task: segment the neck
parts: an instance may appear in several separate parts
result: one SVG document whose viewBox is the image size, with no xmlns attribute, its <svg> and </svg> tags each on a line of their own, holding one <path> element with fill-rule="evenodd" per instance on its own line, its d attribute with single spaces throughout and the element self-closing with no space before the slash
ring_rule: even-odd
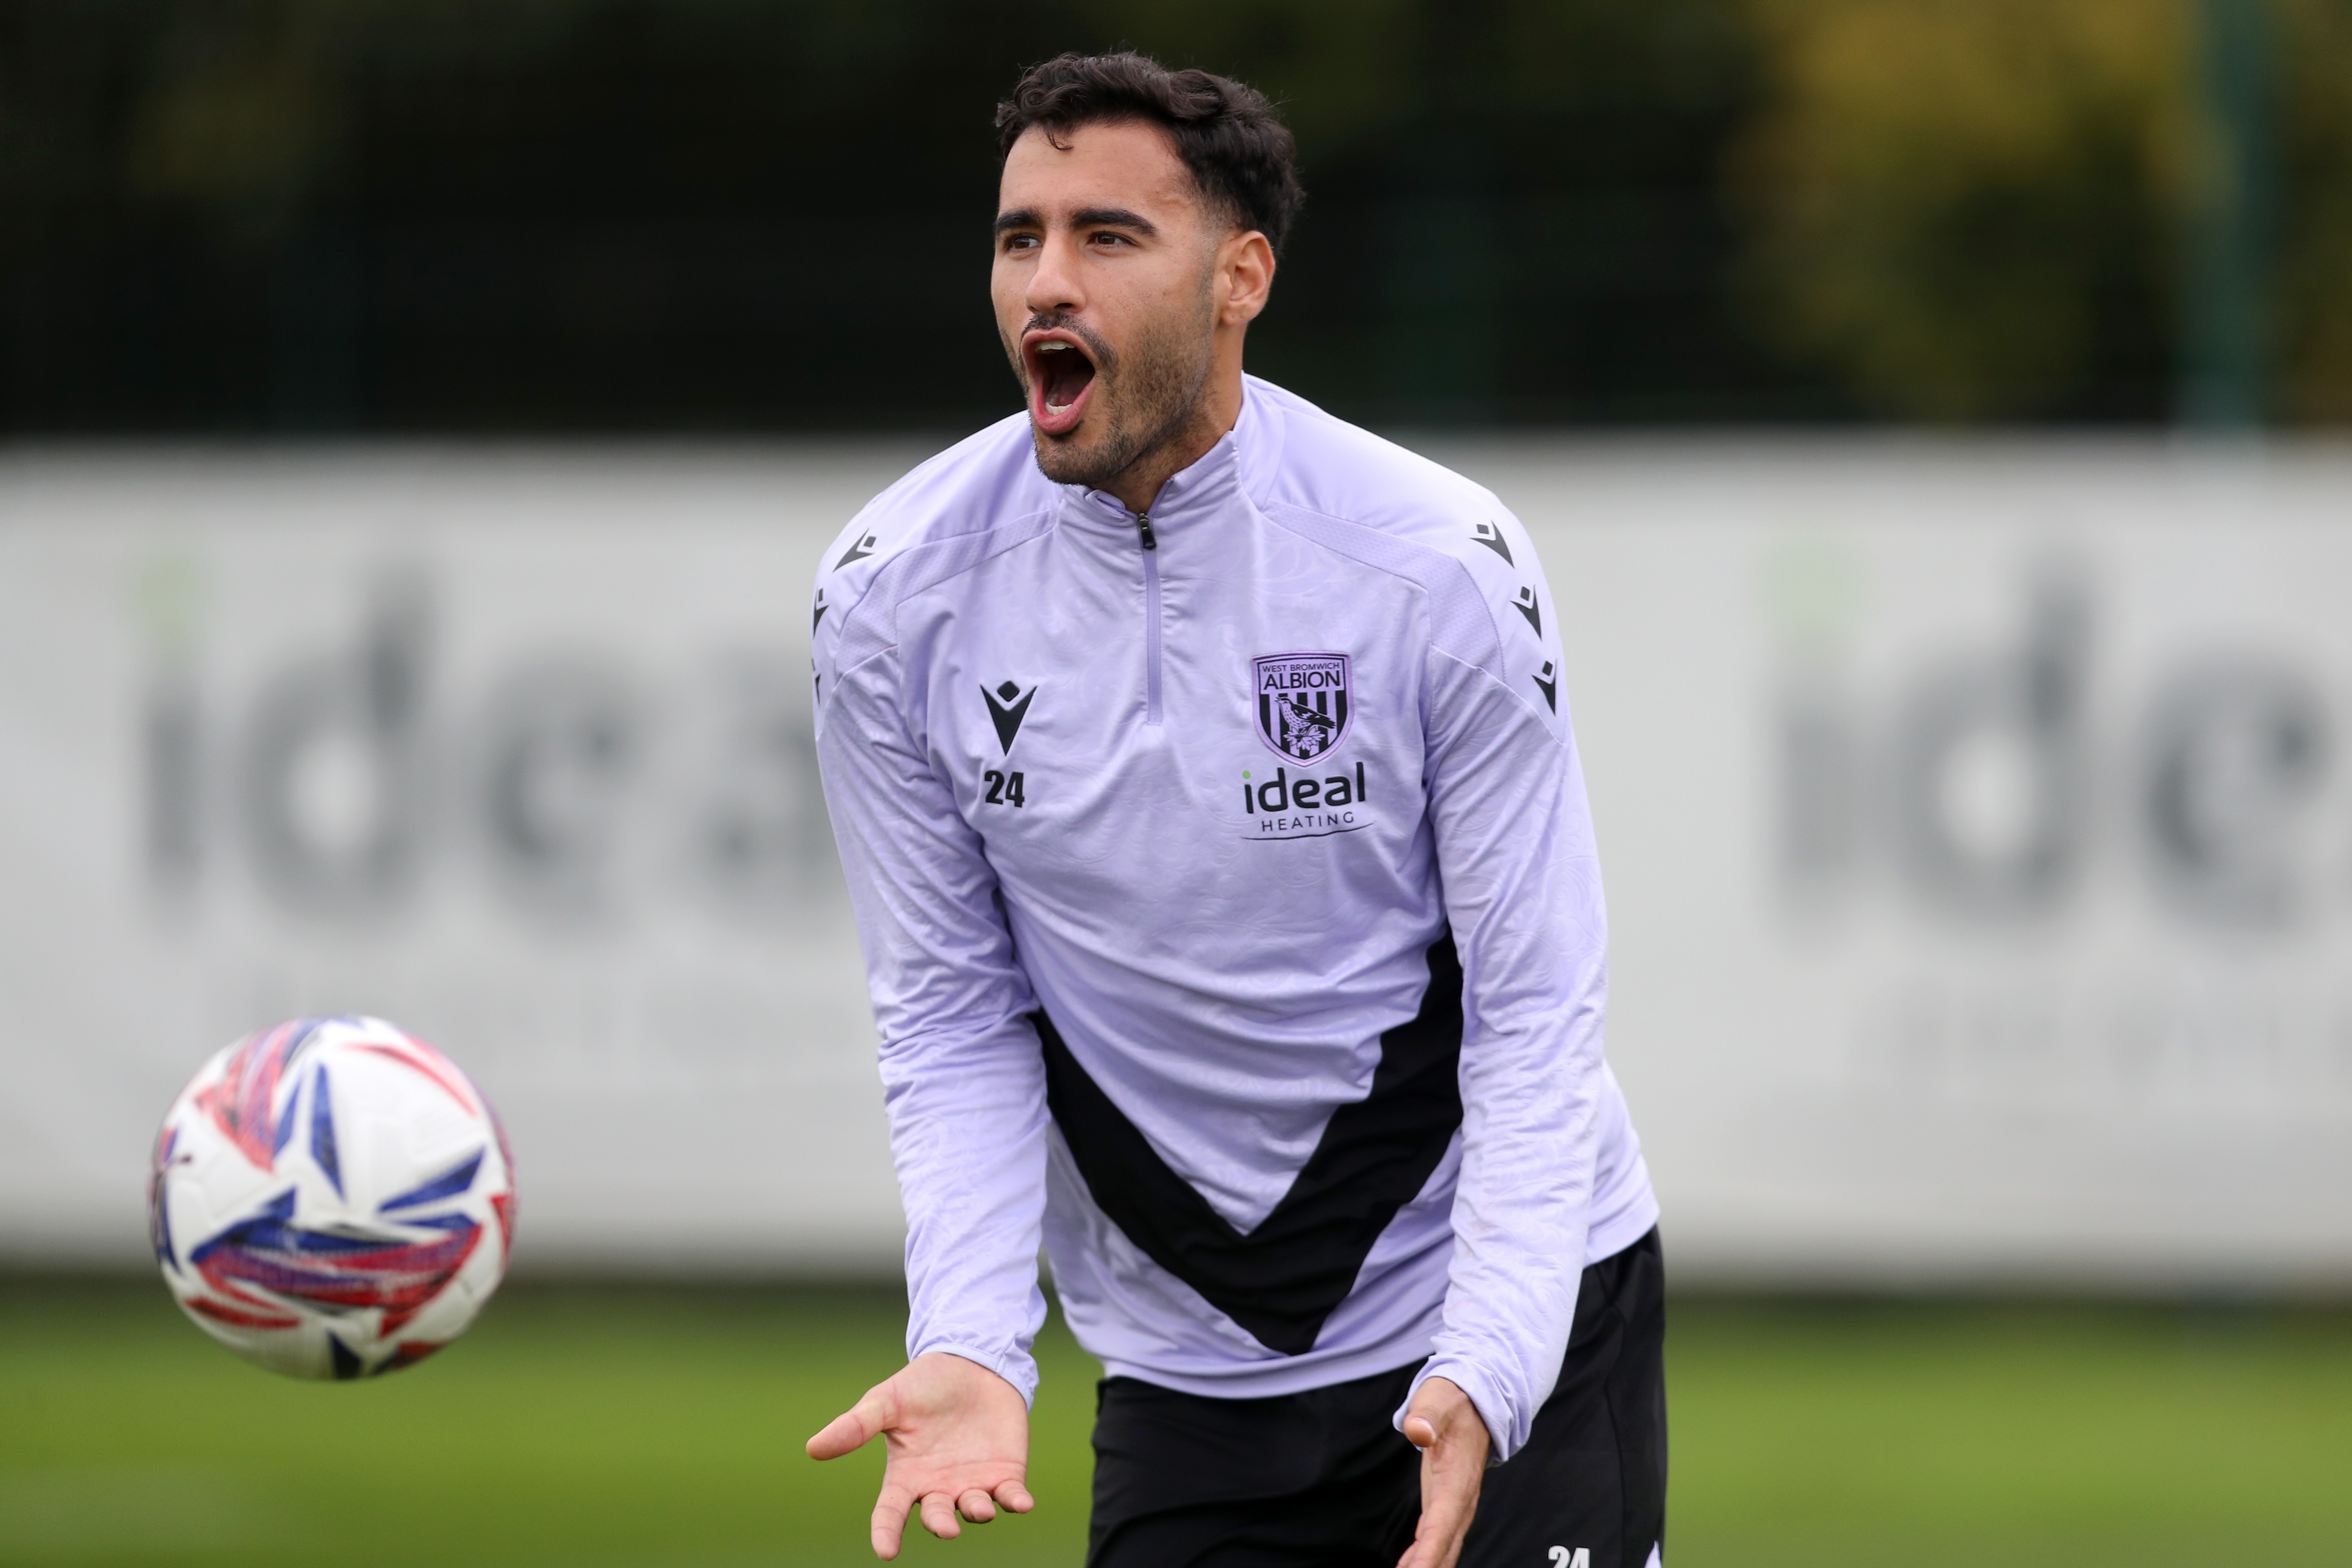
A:
<svg viewBox="0 0 2352 1568">
<path fill-rule="evenodd" d="M 1242 365 L 1236 343 L 1234 353 L 1218 354 L 1199 406 L 1175 437 L 1143 456 L 1103 489 L 1133 513 L 1148 514 L 1167 481 L 1200 459 L 1235 426 L 1243 404 Z"/>
</svg>

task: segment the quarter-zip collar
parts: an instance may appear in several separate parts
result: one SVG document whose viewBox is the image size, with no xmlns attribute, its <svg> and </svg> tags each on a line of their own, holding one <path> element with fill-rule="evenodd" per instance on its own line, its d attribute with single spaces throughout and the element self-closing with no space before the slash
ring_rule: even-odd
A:
<svg viewBox="0 0 2352 1568">
<path fill-rule="evenodd" d="M 1065 486 L 1064 516 L 1099 539 L 1113 531 L 1129 535 L 1119 552 L 1130 550 L 1139 575 L 1144 655 L 1143 721 L 1156 731 L 1163 721 L 1164 645 L 1168 613 L 1162 563 L 1166 544 L 1182 547 L 1195 528 L 1231 510 L 1243 494 L 1241 454 L 1254 430 L 1253 404 L 1245 387 L 1243 411 L 1234 426 L 1192 464 L 1163 484 L 1148 514 L 1130 512 L 1119 500 L 1103 491 Z"/>
<path fill-rule="evenodd" d="M 1234 427 L 1197 460 L 1164 483 L 1147 515 L 1155 542 L 1164 543 L 1171 535 L 1216 513 L 1244 489 L 1246 475 L 1263 465 L 1256 461 L 1266 425 L 1263 400 L 1255 396 L 1245 377 L 1243 410 Z M 1103 491 L 1065 485 L 1065 515 L 1095 526 L 1108 525 L 1130 533 L 1138 531 L 1137 516 L 1116 497 Z"/>
<path fill-rule="evenodd" d="M 1252 473 L 1263 473 L 1280 442 L 1267 439 L 1273 414 L 1265 399 L 1253 395 L 1253 384 L 1245 378 L 1243 408 L 1234 426 L 1196 461 L 1164 483 L 1148 513 L 1133 513 L 1117 498 L 1103 491 L 1066 485 L 1062 514 L 1087 534 L 1104 542 L 1119 534 L 1118 554 L 1130 551 L 1139 576 L 1144 641 L 1144 722 L 1156 730 L 1162 723 L 1164 646 L 1168 611 L 1162 564 L 1169 544 L 1182 549 L 1193 531 L 1246 503 L 1246 481 Z M 1194 571 L 1201 557 L 1192 556 Z"/>
</svg>

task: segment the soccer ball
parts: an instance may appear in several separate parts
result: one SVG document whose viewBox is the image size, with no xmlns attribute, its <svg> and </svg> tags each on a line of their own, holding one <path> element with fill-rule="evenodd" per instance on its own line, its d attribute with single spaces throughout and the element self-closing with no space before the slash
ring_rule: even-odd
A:
<svg viewBox="0 0 2352 1568">
<path fill-rule="evenodd" d="M 295 1020 L 246 1038 L 214 1056 L 178 1096 L 157 1135 L 149 1189 L 151 1239 L 166 1284 L 197 1326 L 252 1363 L 291 1376 L 351 1379 L 411 1366 L 463 1332 L 501 1281 L 512 1241 L 515 1207 L 511 1156 L 494 1112 L 467 1078 L 440 1052 L 380 1019 L 340 1017 Z"/>
</svg>

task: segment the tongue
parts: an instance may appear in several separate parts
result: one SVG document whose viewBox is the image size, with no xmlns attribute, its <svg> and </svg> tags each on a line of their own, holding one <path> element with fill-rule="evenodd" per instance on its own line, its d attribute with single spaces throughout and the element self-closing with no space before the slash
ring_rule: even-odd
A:
<svg viewBox="0 0 2352 1568">
<path fill-rule="evenodd" d="M 1051 356 L 1045 380 L 1045 402 L 1058 406 L 1068 406 L 1091 381 L 1095 374 L 1094 367 L 1085 357 L 1073 350 L 1065 350 Z"/>
</svg>

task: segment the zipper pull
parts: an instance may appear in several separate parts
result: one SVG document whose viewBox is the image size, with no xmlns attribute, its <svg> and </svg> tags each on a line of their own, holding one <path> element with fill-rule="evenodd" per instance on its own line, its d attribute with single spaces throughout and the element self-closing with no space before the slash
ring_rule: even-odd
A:
<svg viewBox="0 0 2352 1568">
<path fill-rule="evenodd" d="M 1134 515 L 1139 531 L 1141 548 L 1146 551 L 1156 551 L 1156 538 L 1148 514 L 1140 512 Z"/>
</svg>

